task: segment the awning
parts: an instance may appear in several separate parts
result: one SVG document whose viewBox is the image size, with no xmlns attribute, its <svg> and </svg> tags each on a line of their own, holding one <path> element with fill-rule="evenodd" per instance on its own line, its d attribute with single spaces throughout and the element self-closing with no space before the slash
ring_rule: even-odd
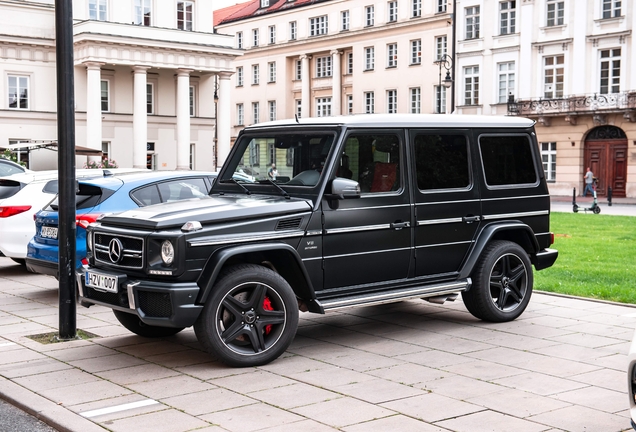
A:
<svg viewBox="0 0 636 432">
<path fill-rule="evenodd" d="M 45 148 L 54 151 L 58 151 L 58 144 L 56 140 L 32 140 L 28 141 L 25 141 L 15 144 L 8 145 L 0 148 L 4 149 L 8 149 L 12 151 L 26 151 L 27 153 L 31 150 Z M 83 156 L 101 156 L 103 151 L 75 145 L 75 154 Z"/>
</svg>

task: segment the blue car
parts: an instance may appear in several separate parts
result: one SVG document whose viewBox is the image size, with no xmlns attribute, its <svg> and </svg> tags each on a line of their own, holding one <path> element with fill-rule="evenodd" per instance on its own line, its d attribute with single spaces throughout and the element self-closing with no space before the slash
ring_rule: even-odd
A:
<svg viewBox="0 0 636 432">
<path fill-rule="evenodd" d="M 93 178 L 79 178 L 76 199 L 76 269 L 86 263 L 86 229 L 90 223 L 95 222 L 102 214 L 119 212 L 149 205 L 186 199 L 206 197 L 216 176 L 214 172 L 188 171 L 148 171 L 110 174 L 107 170 L 103 176 L 99 170 L 100 175 Z M 58 277 L 58 199 L 57 197 L 35 215 L 36 233 L 28 244 L 26 264 L 30 271 Z"/>
</svg>

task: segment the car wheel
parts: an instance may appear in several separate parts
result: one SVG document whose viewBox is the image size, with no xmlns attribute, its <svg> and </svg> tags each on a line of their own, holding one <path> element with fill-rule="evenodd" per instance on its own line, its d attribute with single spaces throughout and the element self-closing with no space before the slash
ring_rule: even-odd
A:
<svg viewBox="0 0 636 432">
<path fill-rule="evenodd" d="M 148 325 L 142 322 L 137 315 L 115 310 L 113 312 L 118 321 L 128 330 L 140 336 L 151 338 L 168 337 L 176 334 L 183 330 L 183 328 L 178 328 L 164 327 Z"/>
<path fill-rule="evenodd" d="M 271 269 L 258 265 L 248 265 L 232 266 L 220 276 L 208 298 L 204 308 L 194 325 L 195 332 L 200 343 L 205 350 L 216 356 L 223 362 L 231 366 L 240 367 L 263 365 L 279 357 L 290 345 L 297 331 L 299 313 L 297 299 L 292 289 L 285 279 Z"/>
<path fill-rule="evenodd" d="M 533 285 L 533 276 L 531 264 L 527 253 L 518 244 L 507 241 L 494 241 L 488 245 L 483 252 L 482 257 L 473 272 L 473 284 L 468 291 L 461 294 L 467 308 L 471 314 L 480 319 L 493 322 L 504 322 L 514 320 L 523 313 L 531 297 Z"/>
<path fill-rule="evenodd" d="M 595 206 L 593 210 L 594 215 L 595 214 L 599 214 L 601 212 L 601 208 L 599 206 Z"/>
</svg>

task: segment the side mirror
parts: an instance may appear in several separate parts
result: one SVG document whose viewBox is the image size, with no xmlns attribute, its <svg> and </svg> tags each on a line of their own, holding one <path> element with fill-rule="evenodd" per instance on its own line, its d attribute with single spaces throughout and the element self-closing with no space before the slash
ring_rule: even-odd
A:
<svg viewBox="0 0 636 432">
<path fill-rule="evenodd" d="M 360 198 L 361 192 L 360 186 L 358 182 L 350 179 L 343 178 L 337 177 L 332 181 L 330 194 L 325 194 L 325 198 L 332 200 L 337 199 Z"/>
</svg>

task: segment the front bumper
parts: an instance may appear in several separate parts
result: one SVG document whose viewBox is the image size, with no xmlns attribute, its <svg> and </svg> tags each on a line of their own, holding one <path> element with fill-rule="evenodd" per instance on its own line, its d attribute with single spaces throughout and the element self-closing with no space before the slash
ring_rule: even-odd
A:
<svg viewBox="0 0 636 432">
<path fill-rule="evenodd" d="M 181 283 L 166 283 L 154 281 L 130 279 L 124 274 L 98 270 L 94 270 L 101 274 L 118 277 L 117 293 L 102 291 L 85 285 L 85 275 L 89 268 L 83 267 L 76 272 L 76 278 L 79 294 L 79 303 L 85 306 L 96 304 L 122 311 L 135 313 L 143 323 L 153 326 L 180 328 L 192 326 L 204 307 L 194 304 L 200 289 L 195 282 Z"/>
</svg>

